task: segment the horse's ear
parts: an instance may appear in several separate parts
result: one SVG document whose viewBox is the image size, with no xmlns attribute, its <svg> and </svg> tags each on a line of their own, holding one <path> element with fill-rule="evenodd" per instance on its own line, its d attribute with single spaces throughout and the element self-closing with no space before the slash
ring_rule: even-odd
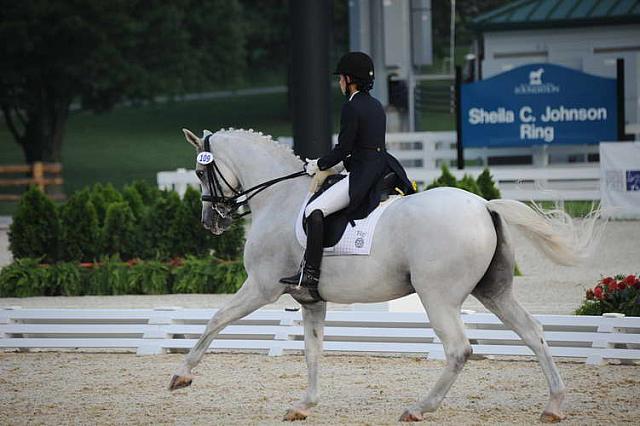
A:
<svg viewBox="0 0 640 426">
<path fill-rule="evenodd" d="M 189 130 L 184 128 L 182 130 L 184 134 L 187 141 L 188 142 L 198 150 L 202 150 L 203 145 L 201 139 L 200 139 L 193 133 Z"/>
</svg>

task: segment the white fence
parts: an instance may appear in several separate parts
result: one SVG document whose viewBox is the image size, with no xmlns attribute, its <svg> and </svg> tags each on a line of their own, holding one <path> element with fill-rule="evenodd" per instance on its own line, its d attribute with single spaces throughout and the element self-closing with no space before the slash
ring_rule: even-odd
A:
<svg viewBox="0 0 640 426">
<path fill-rule="evenodd" d="M 35 348 L 95 348 L 132 350 L 141 355 L 156 354 L 174 350 L 186 350 L 194 345 L 215 310 L 199 309 L 160 308 L 154 309 L 92 310 L 68 309 L 0 309 L 0 348 L 30 349 Z M 329 311 L 327 315 L 324 344 L 325 351 L 386 353 L 391 354 L 404 353 L 425 354 L 432 359 L 444 359 L 443 348 L 424 313 Z M 612 360 L 618 360 L 624 363 L 640 360 L 640 317 L 610 317 L 537 315 L 536 319 L 543 325 L 545 337 L 554 357 L 567 357 L 582 360 L 589 364 L 597 364 Z M 211 345 L 209 350 L 263 351 L 275 356 L 291 351 L 298 352 L 304 348 L 301 312 L 259 310 L 224 329 Z M 515 333 L 505 328 L 498 318 L 491 314 L 473 313 L 462 315 L 475 355 L 532 356 L 531 352 Z"/>
<path fill-rule="evenodd" d="M 600 172 L 598 163 L 579 163 L 538 166 L 492 166 L 490 170 L 504 198 L 526 201 L 533 200 L 543 201 L 588 200 L 600 200 Z M 456 159 L 455 140 L 455 132 L 417 132 L 413 133 L 387 133 L 387 147 L 405 166 L 409 177 L 420 185 L 427 185 L 440 175 L 439 165 L 444 163 L 448 164 Z M 576 145 L 572 146 L 557 146 L 542 148 L 533 148 L 465 149 L 465 159 L 475 160 L 484 166 L 466 168 L 463 172 L 451 167 L 451 172 L 460 179 L 465 173 L 477 177 L 487 163 L 489 157 L 500 156 L 518 156 L 533 155 L 537 164 L 548 164 L 550 156 L 558 155 L 582 157 L 598 153 L 598 145 Z M 175 171 L 162 171 L 157 174 L 157 184 L 162 189 L 174 189 L 182 196 L 188 186 L 199 187 L 199 182 L 192 170 L 179 169 Z M 291 138 L 280 138 L 281 142 L 291 144 Z"/>
</svg>

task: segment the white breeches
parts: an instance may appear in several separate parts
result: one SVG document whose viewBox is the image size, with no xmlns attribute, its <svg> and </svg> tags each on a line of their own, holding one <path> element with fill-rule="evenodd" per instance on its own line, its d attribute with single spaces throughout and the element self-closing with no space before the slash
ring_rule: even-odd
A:
<svg viewBox="0 0 640 426">
<path fill-rule="evenodd" d="M 325 217 L 342 209 L 348 206 L 350 201 L 349 192 L 349 175 L 335 184 L 326 191 L 307 206 L 305 210 L 305 217 L 307 217 L 315 210 L 321 210 Z"/>
</svg>

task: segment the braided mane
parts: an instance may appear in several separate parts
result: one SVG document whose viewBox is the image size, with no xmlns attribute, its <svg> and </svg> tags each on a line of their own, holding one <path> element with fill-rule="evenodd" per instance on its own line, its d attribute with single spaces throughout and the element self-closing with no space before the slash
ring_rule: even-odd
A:
<svg viewBox="0 0 640 426">
<path fill-rule="evenodd" d="M 242 139 L 242 140 L 262 145 L 272 152 L 280 157 L 289 161 L 295 161 L 296 163 L 303 161 L 300 157 L 295 155 L 291 147 L 274 140 L 271 135 L 266 135 L 261 132 L 257 132 L 252 129 L 246 129 L 222 128 L 213 135 L 229 136 Z"/>
</svg>

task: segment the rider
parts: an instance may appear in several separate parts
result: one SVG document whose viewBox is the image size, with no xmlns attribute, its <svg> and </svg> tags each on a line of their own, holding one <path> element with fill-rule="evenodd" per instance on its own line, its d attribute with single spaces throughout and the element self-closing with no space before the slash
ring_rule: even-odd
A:
<svg viewBox="0 0 640 426">
<path fill-rule="evenodd" d="M 327 170 L 342 161 L 349 175 L 332 186 L 307 206 L 305 210 L 307 229 L 307 245 L 304 259 L 304 267 L 293 276 L 282 278 L 281 283 L 291 285 L 299 285 L 309 288 L 316 288 L 319 280 L 323 249 L 323 239 L 324 217 L 346 208 L 345 212 L 350 221 L 364 218 L 379 205 L 381 196 L 379 186 L 386 173 L 395 172 L 400 180 L 397 185 L 406 195 L 415 192 L 399 162 L 385 151 L 386 114 L 380 102 L 369 94 L 374 82 L 374 73 L 373 62 L 367 54 L 360 52 L 349 52 L 341 58 L 334 73 L 338 75 L 340 88 L 347 101 L 342 106 L 340 131 L 337 145 L 327 155 L 315 160 L 309 160 L 305 167 L 308 174 L 313 175 L 319 170 Z"/>
</svg>

